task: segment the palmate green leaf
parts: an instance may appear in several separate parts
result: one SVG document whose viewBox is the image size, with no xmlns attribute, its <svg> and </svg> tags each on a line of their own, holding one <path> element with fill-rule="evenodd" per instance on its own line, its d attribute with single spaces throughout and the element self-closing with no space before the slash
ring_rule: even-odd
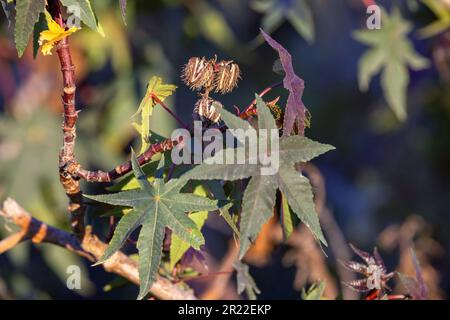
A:
<svg viewBox="0 0 450 320">
<path fill-rule="evenodd" d="M 429 64 L 428 60 L 416 53 L 412 43 L 407 36 L 412 28 L 411 24 L 407 21 L 403 19 L 398 9 L 394 9 L 390 16 L 382 10 L 383 26 L 380 30 L 370 30 L 364 29 L 354 32 L 354 38 L 358 41 L 371 47 L 363 55 L 360 59 L 358 65 L 358 77 L 359 87 L 361 91 L 367 91 L 371 80 L 376 74 L 381 73 L 381 82 L 385 98 L 388 104 L 398 119 L 404 121 L 407 116 L 406 108 L 407 102 L 407 93 L 409 81 L 409 73 L 408 68 L 415 70 L 420 70 L 426 68 Z"/>
<path fill-rule="evenodd" d="M 98 195 L 94 196 L 90 195 L 85 197 L 101 202 L 117 206 L 124 206 L 134 208 L 121 218 L 108 247 L 104 254 L 97 264 L 103 263 L 122 247 L 126 240 L 134 230 L 141 226 L 137 246 L 139 253 L 139 265 L 140 290 L 138 298 L 141 299 L 147 294 L 155 280 L 161 259 L 161 253 L 165 227 L 169 228 L 184 241 L 197 250 L 204 244 L 204 238 L 194 221 L 187 216 L 184 212 L 197 211 L 208 211 L 217 209 L 217 202 L 201 196 L 179 192 L 187 182 L 184 180 L 174 179 L 165 184 L 157 171 L 154 182 L 150 183 L 138 163 L 134 152 L 132 152 L 132 164 L 134 174 L 140 186 L 140 189 L 128 190 L 112 194 Z M 163 168 L 164 159 L 161 159 L 159 169 Z"/>
<path fill-rule="evenodd" d="M 249 272 L 249 265 L 245 264 L 240 261 L 236 261 L 233 266 L 236 271 L 237 275 L 236 277 L 237 281 L 237 293 L 242 294 L 245 290 L 248 299 L 252 300 L 256 300 L 256 295 L 261 293 L 254 280 Z"/>
<path fill-rule="evenodd" d="M 67 9 L 72 11 L 67 12 L 71 15 L 75 15 L 76 18 L 79 19 L 90 28 L 98 32 L 103 36 L 103 30 L 99 24 L 90 2 L 90 0 L 61 0 L 61 2 Z"/>
<path fill-rule="evenodd" d="M 16 47 L 19 57 L 22 56 L 27 46 L 35 24 L 38 20 L 40 15 L 45 9 L 45 0 L 16 0 L 16 12 L 15 35 L 15 41 Z"/>
<path fill-rule="evenodd" d="M 250 153 L 246 152 L 244 164 L 216 164 L 223 159 L 224 154 L 233 154 L 240 149 L 248 149 L 244 146 L 234 149 L 227 149 L 219 151 L 213 156 L 183 175 L 180 179 L 207 180 L 237 180 L 247 178 L 251 178 L 244 193 L 241 216 L 240 229 L 240 259 L 244 256 L 251 243 L 260 231 L 263 224 L 272 216 L 276 193 L 279 188 L 286 197 L 288 203 L 301 221 L 306 224 L 317 239 L 326 245 L 325 241 L 314 206 L 312 190 L 309 180 L 295 170 L 295 163 L 309 161 L 317 156 L 333 149 L 334 147 L 316 142 L 301 136 L 281 137 L 279 144 L 279 169 L 274 175 L 262 175 L 263 165 L 259 162 L 250 165 Z M 269 109 L 259 96 L 257 96 L 258 128 L 264 130 L 277 130 L 275 121 Z M 227 126 L 234 129 L 246 129 L 249 124 L 225 110 L 221 110 L 222 118 Z M 261 158 L 269 156 L 264 149 L 258 148 L 258 155 Z M 250 141 L 251 148 L 256 141 Z M 259 140 L 263 131 L 260 131 Z"/>
<path fill-rule="evenodd" d="M 150 144 L 149 142 L 150 128 L 150 118 L 152 114 L 154 108 L 157 103 L 152 96 L 156 96 L 160 101 L 164 101 L 168 97 L 174 93 L 177 87 L 177 86 L 169 84 L 164 84 L 162 79 L 159 77 L 153 76 L 149 81 L 146 92 L 139 106 L 138 110 L 134 116 L 140 114 L 141 123 L 133 122 L 132 125 L 137 131 L 141 137 L 141 147 L 140 154 L 147 150 Z"/>
</svg>

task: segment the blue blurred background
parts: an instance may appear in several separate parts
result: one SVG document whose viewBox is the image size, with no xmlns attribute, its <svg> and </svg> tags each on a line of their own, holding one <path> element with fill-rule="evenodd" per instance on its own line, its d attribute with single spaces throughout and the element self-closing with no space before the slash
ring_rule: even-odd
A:
<svg viewBox="0 0 450 320">
<path fill-rule="evenodd" d="M 359 0 L 328 0 L 305 1 L 312 14 L 309 26 L 314 28 L 314 37 L 289 21 L 270 14 L 274 9 L 263 12 L 255 10 L 256 1 L 238 0 L 174 0 L 128 1 L 127 27 L 122 21 L 117 0 L 92 1 L 106 37 L 86 28 L 71 37 L 78 84 L 78 106 L 81 110 L 77 156 L 86 167 L 109 169 L 126 159 L 129 145 L 137 138 L 129 119 L 136 111 L 150 76 L 157 75 L 178 86 L 177 93 L 166 102 L 185 122 L 190 121 L 196 97 L 181 81 L 180 74 L 189 57 L 218 55 L 219 59 L 232 59 L 241 66 L 243 76 L 238 88 L 219 98 L 228 109 L 238 106 L 241 110 L 249 104 L 255 93 L 283 78 L 271 70 L 277 55 L 258 35 L 261 26 L 272 31 L 273 37 L 291 52 L 297 73 L 306 81 L 304 101 L 312 116 L 311 128 L 305 134 L 312 139 L 334 145 L 336 150 L 314 161 L 326 184 L 326 206 L 347 241 L 367 250 L 378 246 L 389 267 L 413 275 L 407 248 L 415 246 L 432 298 L 445 298 L 450 292 L 449 230 L 450 190 L 450 84 L 448 64 L 436 63 L 438 54 L 450 55 L 450 30 L 423 39 L 417 36 L 417 30 L 437 18 L 421 1 L 376 1 L 390 11 L 393 5 L 399 5 L 403 16 L 415 26 L 409 36 L 417 52 L 430 59 L 430 67 L 421 71 L 412 71 L 407 97 L 407 121 L 399 122 L 384 99 L 378 76 L 373 79 L 369 91 L 363 94 L 358 88 L 358 60 L 367 48 L 352 37 L 352 32 L 365 27 L 367 17 L 365 5 Z M 66 200 L 58 182 L 57 155 L 60 145 L 60 74 L 56 56 L 32 58 L 31 48 L 19 61 L 13 45 L 13 30 L 1 16 L 0 25 L 0 198 L 13 197 L 36 217 L 67 229 Z M 78 299 L 83 298 L 134 298 L 138 289 L 131 285 L 122 285 L 112 290 L 103 290 L 114 278 L 62 249 L 46 245 L 24 243 L 8 253 L 0 256 L 0 298 Z M 327 248 L 328 258 L 317 258 L 305 242 L 284 244 L 274 235 L 248 258 L 253 276 L 261 291 L 260 298 L 299 299 L 300 289 L 316 280 L 329 279 L 328 298 L 342 294 L 335 252 Z M 230 233 L 222 221 L 213 217 L 206 223 L 209 272 L 217 271 L 229 249 Z M 190 283 L 210 298 L 235 298 L 233 279 L 226 282 L 220 295 L 207 289 L 221 275 Z M 83 283 L 81 292 L 70 291 L 65 287 L 66 267 L 71 263 L 83 266 Z M 177 125 L 162 109 L 156 109 L 152 119 L 152 130 L 167 136 Z M 266 96 L 271 99 L 281 96 L 281 106 L 286 100 L 286 91 L 278 87 Z M 274 0 L 276 6 L 294 10 L 294 0 Z M 107 218 L 91 220 L 101 230 Z M 85 186 L 84 190 L 101 191 L 102 187 Z M 356 297 L 347 291 L 346 297 Z M 270 232 L 277 233 L 276 226 Z"/>
</svg>

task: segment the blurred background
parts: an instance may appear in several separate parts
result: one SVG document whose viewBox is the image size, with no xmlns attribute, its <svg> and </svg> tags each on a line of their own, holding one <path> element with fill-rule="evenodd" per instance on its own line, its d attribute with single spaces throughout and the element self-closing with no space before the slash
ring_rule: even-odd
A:
<svg viewBox="0 0 450 320">
<path fill-rule="evenodd" d="M 183 66 L 190 57 L 218 55 L 219 59 L 234 60 L 241 66 L 243 75 L 238 88 L 219 99 L 230 111 L 235 105 L 242 110 L 250 103 L 255 93 L 283 79 L 271 70 L 278 55 L 258 36 L 261 26 L 291 52 L 297 73 L 306 81 L 304 101 L 312 116 L 311 127 L 305 134 L 312 139 L 334 145 L 336 149 L 313 162 L 306 172 L 323 198 L 319 209 L 326 234 L 333 244 L 325 257 L 305 230 L 300 230 L 283 245 L 278 226 L 272 221 L 264 227 L 262 235 L 246 257 L 250 270 L 261 292 L 260 299 L 300 299 L 300 289 L 320 279 L 326 281 L 325 297 L 358 298 L 355 294 L 343 288 L 339 280 L 353 276 L 340 269 L 337 258 L 350 258 L 347 242 L 369 251 L 378 246 L 389 269 L 414 276 L 409 247 L 415 248 L 431 298 L 446 298 L 450 292 L 450 218 L 450 32 L 447 27 L 427 37 L 419 37 L 417 31 L 438 18 L 422 1 L 376 1 L 390 11 L 395 4 L 413 27 L 409 36 L 417 52 L 430 60 L 429 68 L 412 72 L 407 95 L 407 120 L 399 122 L 384 99 L 379 77 L 373 78 L 369 90 L 364 93 L 358 89 L 358 60 L 368 47 L 351 37 L 354 31 L 365 27 L 368 15 L 362 0 L 319 0 L 309 1 L 283 0 L 259 1 L 237 0 L 172 0 L 128 1 L 127 27 L 122 20 L 117 0 L 92 1 L 106 37 L 86 28 L 73 35 L 71 41 L 78 85 L 77 106 L 82 110 L 78 128 L 77 157 L 84 167 L 108 169 L 127 159 L 129 145 L 138 138 L 131 124 L 131 116 L 136 112 L 150 77 L 156 75 L 178 86 L 177 93 L 166 102 L 185 122 L 190 121 L 196 95 L 181 82 L 180 75 Z M 37 218 L 68 230 L 67 201 L 58 180 L 57 156 L 61 143 L 61 78 L 57 56 L 40 56 L 33 60 L 31 47 L 19 61 L 13 42 L 13 29 L 0 14 L 0 201 L 11 196 Z M 136 298 L 137 287 L 124 283 L 65 250 L 51 245 L 33 245 L 27 242 L 0 256 L 0 298 L 43 299 Z M 211 214 L 206 225 L 206 256 L 209 273 L 232 270 L 233 252 L 230 228 L 219 218 Z M 218 274 L 189 282 L 205 298 L 236 298 L 234 275 Z M 167 137 L 177 125 L 163 109 L 155 108 L 151 130 Z M 83 266 L 82 291 L 72 291 L 66 288 L 66 267 L 73 264 Z M 282 106 L 287 96 L 282 87 L 266 95 L 272 99 L 280 96 Z M 108 221 L 108 217 L 90 220 L 100 231 Z M 83 185 L 85 192 L 101 192 L 105 186 Z M 402 286 L 395 281 L 395 291 L 402 292 Z M 0 229 L 0 235 L 5 236 L 8 230 Z"/>
</svg>

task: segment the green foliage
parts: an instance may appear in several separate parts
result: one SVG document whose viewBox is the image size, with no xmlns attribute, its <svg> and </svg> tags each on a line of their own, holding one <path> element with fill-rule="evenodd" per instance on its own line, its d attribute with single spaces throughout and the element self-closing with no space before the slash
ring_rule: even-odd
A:
<svg viewBox="0 0 450 320">
<path fill-rule="evenodd" d="M 266 32 L 271 33 L 278 29 L 287 20 L 301 36 L 310 43 L 314 42 L 315 35 L 314 18 L 310 6 L 306 0 L 281 1 L 275 0 L 254 0 L 250 3 L 253 9 L 263 14 L 261 26 Z"/>
<path fill-rule="evenodd" d="M 173 234 L 171 239 L 170 252 L 170 269 L 172 270 L 175 266 L 181 259 L 188 249 L 191 247 L 190 244 L 182 239 L 177 234 Z M 198 212 L 193 212 L 188 215 L 190 219 L 194 222 L 200 231 L 208 217 L 208 211 L 200 211 Z M 200 185 L 195 188 L 193 193 L 202 197 L 206 197 L 206 193 L 204 188 Z"/>
<path fill-rule="evenodd" d="M 301 295 L 303 300 L 322 300 L 323 298 L 324 293 L 326 284 L 325 281 L 320 281 L 316 283 L 315 283 L 309 287 L 307 291 L 306 292 L 304 288 L 302 289 L 302 293 Z"/>
<path fill-rule="evenodd" d="M 232 30 L 228 24 L 223 14 L 207 1 L 203 0 L 192 2 L 187 2 L 186 5 L 192 14 L 191 18 L 200 33 L 208 40 L 224 50 L 231 51 L 236 44 L 236 39 Z M 187 26 L 188 30 L 191 26 Z"/>
<path fill-rule="evenodd" d="M 139 108 L 135 115 L 140 114 L 141 122 L 140 124 L 134 122 L 132 123 L 133 127 L 137 130 L 141 137 L 141 149 L 140 154 L 147 150 L 150 145 L 149 139 L 150 137 L 150 119 L 154 108 L 157 103 L 154 98 L 155 96 L 162 102 L 168 97 L 174 93 L 177 87 L 174 85 L 168 84 L 164 84 L 161 78 L 153 76 L 148 83 L 146 92 L 139 106 Z"/>
<path fill-rule="evenodd" d="M 64 208 L 65 200 L 64 193 L 61 189 L 58 174 L 55 170 L 58 164 L 58 149 L 60 145 L 60 138 L 54 133 L 60 131 L 59 117 L 44 110 L 36 110 L 30 114 L 25 115 L 16 110 L 18 114 L 16 118 L 10 117 L 0 117 L 0 136 L 2 141 L 7 141 L 9 145 L 9 152 L 2 152 L 0 159 L 0 179 L 4 187 L 0 195 L 0 200 L 4 200 L 7 196 L 12 197 L 30 210 L 36 211 L 38 217 L 49 223 L 57 223 L 57 211 Z M 30 190 L 40 190 L 40 192 L 30 192 Z"/>
<path fill-rule="evenodd" d="M 216 153 L 213 157 L 205 160 L 203 164 L 197 166 L 183 176 L 184 179 L 210 180 L 218 179 L 229 180 L 237 180 L 247 178 L 251 178 L 244 193 L 243 200 L 240 227 L 240 258 L 243 257 L 251 243 L 256 237 L 262 226 L 272 216 L 277 188 L 285 195 L 289 204 L 301 221 L 307 225 L 317 239 L 326 244 L 314 206 L 312 189 L 308 179 L 295 170 L 295 163 L 308 161 L 334 148 L 330 145 L 320 144 L 302 136 L 285 137 L 280 139 L 279 154 L 280 165 L 278 172 L 274 175 L 261 175 L 262 164 L 253 164 L 255 159 L 250 156 L 248 150 L 244 150 L 245 156 L 244 164 L 216 164 L 223 163 L 223 156 L 227 154 L 234 155 L 237 149 L 226 149 Z M 275 121 L 269 109 L 259 96 L 256 95 L 258 115 L 258 129 L 263 130 L 277 130 Z M 222 118 L 229 129 L 239 129 L 246 130 L 250 128 L 250 124 L 225 110 L 221 110 Z M 258 149 L 259 159 L 268 157 L 267 150 Z M 258 142 L 250 141 L 251 145 Z M 259 135 L 258 140 L 262 139 Z"/>
<path fill-rule="evenodd" d="M 235 237 L 236 236 L 239 240 L 240 236 L 240 233 L 235 220 L 231 215 L 229 211 L 230 209 L 233 205 L 234 204 L 230 203 L 226 205 L 223 208 L 219 209 L 220 215 L 221 216 L 222 216 L 228 225 L 232 230 Z"/>
<path fill-rule="evenodd" d="M 410 23 L 403 19 L 398 9 L 394 9 L 391 15 L 383 11 L 383 27 L 379 30 L 360 30 L 354 33 L 354 36 L 358 41 L 371 47 L 359 60 L 358 76 L 359 86 L 361 91 L 367 91 L 372 77 L 381 72 L 381 82 L 385 98 L 396 116 L 400 120 L 405 120 L 407 116 L 406 107 L 407 103 L 406 99 L 409 80 L 409 76 L 408 67 L 414 70 L 420 70 L 428 67 L 428 61 L 417 53 L 407 35 L 411 31 L 412 27 Z"/>
<path fill-rule="evenodd" d="M 16 47 L 19 57 L 22 56 L 26 48 L 36 22 L 38 22 L 39 17 L 41 13 L 45 11 L 45 0 L 16 0 L 16 12 L 15 35 L 15 41 Z"/>
<path fill-rule="evenodd" d="M 286 241 L 291 235 L 296 225 L 297 220 L 290 207 L 287 199 L 285 195 L 281 193 L 281 210 L 280 215 L 283 232 L 283 236 Z"/>
<path fill-rule="evenodd" d="M 39 43 L 40 33 L 45 30 L 48 29 L 48 26 L 46 18 L 44 13 L 41 13 L 39 17 L 39 21 L 35 24 L 33 32 L 33 58 L 36 58 L 39 51 L 40 44 Z"/>
<path fill-rule="evenodd" d="M 242 294 L 245 290 L 248 299 L 252 300 L 256 300 L 256 295 L 261 293 L 254 280 L 249 272 L 249 266 L 245 264 L 240 261 L 236 261 L 233 266 L 237 273 L 237 293 Z"/>
<path fill-rule="evenodd" d="M 447 30 L 450 28 L 450 7 L 448 3 L 444 3 L 444 1 L 436 0 L 422 0 L 422 2 L 434 13 L 437 18 L 438 19 L 425 27 L 419 30 L 419 35 L 424 38 L 428 38 L 434 36 Z"/>
<path fill-rule="evenodd" d="M 204 243 L 204 238 L 194 221 L 187 216 L 184 212 L 197 211 L 207 211 L 217 209 L 217 202 L 194 194 L 180 193 L 181 188 L 186 184 L 186 180 L 172 179 L 166 184 L 161 176 L 164 169 L 164 159 L 160 162 L 154 182 L 150 183 L 138 163 L 135 155 L 132 152 L 132 163 L 134 174 L 140 185 L 140 189 L 127 190 L 113 194 L 106 194 L 86 197 L 97 201 L 117 206 L 133 207 L 131 211 L 124 215 L 117 226 L 108 248 L 98 263 L 103 263 L 122 247 L 126 240 L 134 230 L 141 226 L 137 246 L 139 253 L 139 267 L 140 289 L 138 298 L 142 299 L 149 291 L 156 277 L 161 258 L 165 227 L 170 229 L 184 241 L 194 248 L 199 249 Z"/>
<path fill-rule="evenodd" d="M 62 4 L 68 8 L 68 9 L 73 8 L 78 8 L 80 17 L 76 17 L 84 23 L 90 28 L 97 31 L 103 35 L 103 31 L 97 20 L 96 16 L 92 8 L 90 0 L 60 0 Z M 78 13 L 78 11 L 72 12 L 70 13 L 73 14 Z"/>
</svg>

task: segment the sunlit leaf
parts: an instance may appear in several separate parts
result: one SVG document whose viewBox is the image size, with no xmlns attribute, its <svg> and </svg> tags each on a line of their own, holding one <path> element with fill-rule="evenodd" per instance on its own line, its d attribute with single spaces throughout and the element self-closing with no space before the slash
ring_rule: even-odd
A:
<svg viewBox="0 0 450 320">
<path fill-rule="evenodd" d="M 85 197 L 101 202 L 116 206 L 121 206 L 134 208 L 130 212 L 122 217 L 118 224 L 108 247 L 103 256 L 97 264 L 103 263 L 122 247 L 126 240 L 134 230 L 141 226 L 137 246 L 139 253 L 139 271 L 140 285 L 139 300 L 146 296 L 156 277 L 160 262 L 165 228 L 169 228 L 184 241 L 194 248 L 199 249 L 205 242 L 202 234 L 194 222 L 184 213 L 192 211 L 208 211 L 217 209 L 217 202 L 201 196 L 179 192 L 187 182 L 179 179 L 173 179 L 165 183 L 160 173 L 156 175 L 154 183 L 150 183 L 139 165 L 133 151 L 132 156 L 132 163 L 134 174 L 141 188 L 110 194 L 98 195 L 94 196 L 90 195 Z M 161 159 L 159 169 L 163 168 L 165 160 Z"/>
<path fill-rule="evenodd" d="M 435 15 L 437 18 L 437 20 L 419 30 L 419 35 L 424 38 L 431 37 L 450 29 L 450 6 L 448 2 L 447 3 L 443 0 L 421 0 Z"/>
<path fill-rule="evenodd" d="M 153 76 L 148 83 L 146 92 L 141 102 L 138 110 L 135 115 L 140 114 L 141 123 L 133 122 L 133 127 L 137 130 L 141 137 L 141 149 L 140 154 L 147 150 L 150 144 L 149 142 L 150 126 L 150 118 L 152 114 L 154 106 L 158 103 L 154 100 L 155 95 L 160 101 L 164 101 L 168 97 L 174 93 L 177 87 L 174 85 L 168 84 L 164 84 L 161 78 Z"/>
<path fill-rule="evenodd" d="M 252 241 L 254 241 L 262 226 L 272 216 L 276 193 L 279 188 L 286 197 L 289 204 L 298 217 L 311 231 L 318 240 L 326 244 L 314 206 L 312 189 L 308 179 L 295 170 L 295 163 L 308 161 L 334 148 L 330 145 L 320 144 L 302 136 L 282 137 L 279 144 L 279 157 L 280 161 L 278 171 L 271 175 L 261 173 L 264 165 L 258 164 L 251 164 L 254 156 L 247 152 L 243 164 L 215 164 L 224 159 L 223 154 L 235 155 L 237 149 L 225 149 L 218 152 L 211 158 L 205 159 L 204 163 L 195 167 L 184 175 L 181 179 L 206 180 L 222 179 L 227 180 L 237 180 L 247 178 L 251 178 L 249 183 L 244 193 L 240 226 L 240 250 L 239 257 L 243 258 Z M 255 96 L 257 100 L 258 125 L 259 130 L 277 130 L 275 121 L 269 109 L 259 96 Z M 221 112 L 222 118 L 227 126 L 234 129 L 248 129 L 248 123 L 223 109 Z M 262 154 L 258 154 L 259 159 L 268 157 L 267 150 L 257 149 Z M 250 141 L 250 144 L 254 144 L 258 141 Z"/>
</svg>

